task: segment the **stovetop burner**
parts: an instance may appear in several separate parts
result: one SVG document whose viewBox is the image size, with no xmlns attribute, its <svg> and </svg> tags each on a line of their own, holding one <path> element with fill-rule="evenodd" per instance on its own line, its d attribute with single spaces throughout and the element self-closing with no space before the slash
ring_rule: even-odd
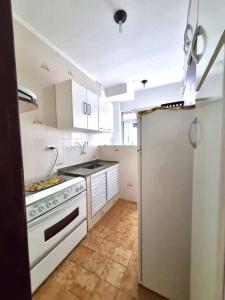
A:
<svg viewBox="0 0 225 300">
<path fill-rule="evenodd" d="M 29 193 L 35 193 L 49 188 L 59 184 L 65 181 L 65 180 L 66 179 L 61 176 L 53 176 L 46 178 L 42 180 L 37 181 L 33 183 L 29 184 L 25 186 L 25 191 Z"/>
</svg>

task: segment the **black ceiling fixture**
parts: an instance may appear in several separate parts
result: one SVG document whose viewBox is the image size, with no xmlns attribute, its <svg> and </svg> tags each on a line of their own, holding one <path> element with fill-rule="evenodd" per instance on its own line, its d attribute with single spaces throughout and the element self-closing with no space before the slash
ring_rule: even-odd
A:
<svg viewBox="0 0 225 300">
<path fill-rule="evenodd" d="M 118 25 L 119 23 L 119 32 L 122 33 L 122 24 L 125 23 L 126 19 L 127 19 L 127 15 L 126 11 L 125 11 L 121 9 L 117 11 L 116 11 L 114 15 L 114 20 Z"/>
<path fill-rule="evenodd" d="M 147 79 L 144 79 L 141 81 L 141 84 L 142 82 L 144 89 L 148 81 Z"/>
</svg>

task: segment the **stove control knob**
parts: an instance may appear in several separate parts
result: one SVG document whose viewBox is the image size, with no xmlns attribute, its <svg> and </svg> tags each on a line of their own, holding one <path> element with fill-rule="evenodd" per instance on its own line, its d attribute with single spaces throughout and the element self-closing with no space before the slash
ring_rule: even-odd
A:
<svg viewBox="0 0 225 300">
<path fill-rule="evenodd" d="M 33 216 L 37 215 L 38 211 L 38 209 L 37 208 L 33 208 L 31 211 L 31 216 Z"/>
<path fill-rule="evenodd" d="M 47 205 L 50 209 L 51 206 L 52 208 L 53 202 L 50 200 Z"/>
<path fill-rule="evenodd" d="M 45 210 L 45 204 L 43 203 L 39 205 L 39 211 L 41 212 Z"/>
<path fill-rule="evenodd" d="M 76 192 L 79 192 L 79 187 L 77 185 L 76 190 Z"/>
<path fill-rule="evenodd" d="M 83 186 L 81 184 L 80 189 L 81 190 L 83 190 Z"/>
<path fill-rule="evenodd" d="M 57 204 L 59 201 L 59 199 L 57 198 L 54 199 L 54 204 Z"/>
<path fill-rule="evenodd" d="M 64 199 L 67 199 L 68 197 L 68 192 L 65 192 L 64 195 Z"/>
</svg>

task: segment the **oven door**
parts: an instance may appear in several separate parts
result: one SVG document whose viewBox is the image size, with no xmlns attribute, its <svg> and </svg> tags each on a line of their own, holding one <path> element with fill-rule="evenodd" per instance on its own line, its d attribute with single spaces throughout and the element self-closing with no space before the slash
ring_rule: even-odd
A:
<svg viewBox="0 0 225 300">
<path fill-rule="evenodd" d="M 28 224 L 28 241 L 29 249 L 30 267 L 33 268 L 42 259 L 50 252 L 78 226 L 87 218 L 86 199 L 86 192 L 84 192 L 79 195 L 69 200 L 65 203 L 61 205 L 37 219 Z"/>
</svg>

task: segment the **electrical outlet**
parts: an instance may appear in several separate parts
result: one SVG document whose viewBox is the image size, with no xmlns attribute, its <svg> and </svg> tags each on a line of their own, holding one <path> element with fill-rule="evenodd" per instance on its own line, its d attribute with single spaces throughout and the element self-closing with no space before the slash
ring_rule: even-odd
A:
<svg viewBox="0 0 225 300">
<path fill-rule="evenodd" d="M 47 145 L 46 148 L 46 150 L 52 150 L 56 148 L 54 145 Z"/>
</svg>

